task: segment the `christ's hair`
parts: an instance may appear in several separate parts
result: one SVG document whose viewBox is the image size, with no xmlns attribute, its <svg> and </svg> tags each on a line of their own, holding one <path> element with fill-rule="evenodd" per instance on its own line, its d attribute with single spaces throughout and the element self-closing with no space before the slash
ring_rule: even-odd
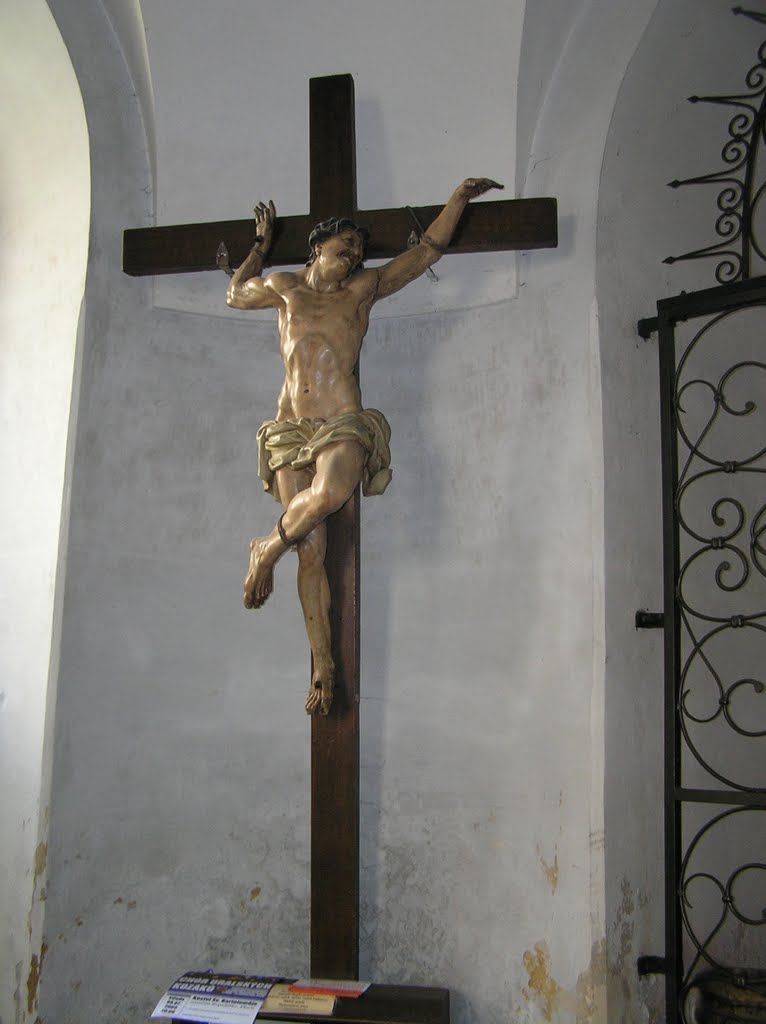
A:
<svg viewBox="0 0 766 1024">
<path fill-rule="evenodd" d="M 316 224 L 309 237 L 309 244 L 310 254 L 306 265 L 310 266 L 317 258 L 316 245 L 348 230 L 353 230 L 361 237 L 363 245 L 363 257 L 369 238 L 369 232 L 367 228 L 361 227 L 348 218 L 331 218 Z M 362 269 L 362 260 L 355 269 Z"/>
</svg>

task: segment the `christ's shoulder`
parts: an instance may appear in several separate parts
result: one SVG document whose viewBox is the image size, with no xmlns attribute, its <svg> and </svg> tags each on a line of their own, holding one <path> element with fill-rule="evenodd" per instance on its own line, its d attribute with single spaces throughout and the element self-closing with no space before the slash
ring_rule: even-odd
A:
<svg viewBox="0 0 766 1024">
<path fill-rule="evenodd" d="M 265 282 L 269 288 L 282 295 L 305 283 L 303 272 L 274 271 L 265 278 Z"/>
<path fill-rule="evenodd" d="M 377 291 L 379 276 L 378 270 L 372 269 L 367 269 L 363 268 L 356 271 L 344 283 L 345 287 L 353 289 L 362 294 L 373 294 Z"/>
</svg>

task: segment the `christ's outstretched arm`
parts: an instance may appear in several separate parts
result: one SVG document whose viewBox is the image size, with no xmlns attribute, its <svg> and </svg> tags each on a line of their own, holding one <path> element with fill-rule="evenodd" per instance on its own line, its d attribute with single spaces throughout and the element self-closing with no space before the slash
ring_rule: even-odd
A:
<svg viewBox="0 0 766 1024">
<path fill-rule="evenodd" d="M 271 246 L 276 210 L 272 200 L 268 205 L 260 203 L 254 208 L 256 237 L 255 244 L 246 258 L 232 276 L 227 293 L 227 304 L 233 308 L 244 309 L 278 308 L 281 301 L 279 296 L 271 286 L 268 279 L 262 278 L 263 264 Z"/>
<path fill-rule="evenodd" d="M 440 213 L 421 237 L 419 245 L 397 256 L 380 269 L 376 301 L 398 291 L 421 275 L 440 258 L 448 246 L 460 218 L 468 202 L 492 189 L 503 189 L 502 185 L 488 178 L 469 178 L 459 185 Z"/>
</svg>

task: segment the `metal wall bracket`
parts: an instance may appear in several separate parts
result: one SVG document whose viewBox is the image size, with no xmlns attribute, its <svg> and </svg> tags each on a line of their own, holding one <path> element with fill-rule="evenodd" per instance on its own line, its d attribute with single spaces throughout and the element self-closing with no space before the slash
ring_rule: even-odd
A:
<svg viewBox="0 0 766 1024">
<path fill-rule="evenodd" d="M 664 612 L 651 612 L 644 610 L 637 610 L 635 617 L 635 625 L 636 629 L 660 629 L 664 628 Z"/>
<path fill-rule="evenodd" d="M 653 317 L 651 318 L 643 318 L 637 322 L 637 333 L 645 340 L 649 340 L 654 333 L 658 330 L 658 317 Z"/>
<path fill-rule="evenodd" d="M 639 977 L 645 977 L 651 975 L 660 974 L 664 975 L 668 974 L 670 969 L 669 964 L 666 958 L 661 956 L 644 955 L 637 958 L 637 970 Z"/>
<path fill-rule="evenodd" d="M 221 241 L 218 247 L 216 255 L 216 263 L 219 269 L 223 270 L 229 277 L 233 277 L 234 271 L 230 266 L 228 249 L 224 241 Z"/>
</svg>

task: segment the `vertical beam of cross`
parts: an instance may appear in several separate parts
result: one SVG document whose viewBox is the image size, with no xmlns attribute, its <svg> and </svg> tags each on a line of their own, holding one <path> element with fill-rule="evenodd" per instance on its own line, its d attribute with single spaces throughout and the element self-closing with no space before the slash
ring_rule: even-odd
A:
<svg viewBox="0 0 766 1024">
<path fill-rule="evenodd" d="M 359 487 L 343 508 L 329 518 L 326 564 L 331 594 L 332 651 L 336 666 L 336 693 L 329 716 L 312 715 L 311 773 L 311 976 L 354 979 L 358 977 L 359 915 L 359 822 L 360 538 Z M 353 78 L 348 74 L 310 80 L 310 209 L 314 223 L 332 216 L 354 217 L 356 212 L 355 135 Z"/>
</svg>

